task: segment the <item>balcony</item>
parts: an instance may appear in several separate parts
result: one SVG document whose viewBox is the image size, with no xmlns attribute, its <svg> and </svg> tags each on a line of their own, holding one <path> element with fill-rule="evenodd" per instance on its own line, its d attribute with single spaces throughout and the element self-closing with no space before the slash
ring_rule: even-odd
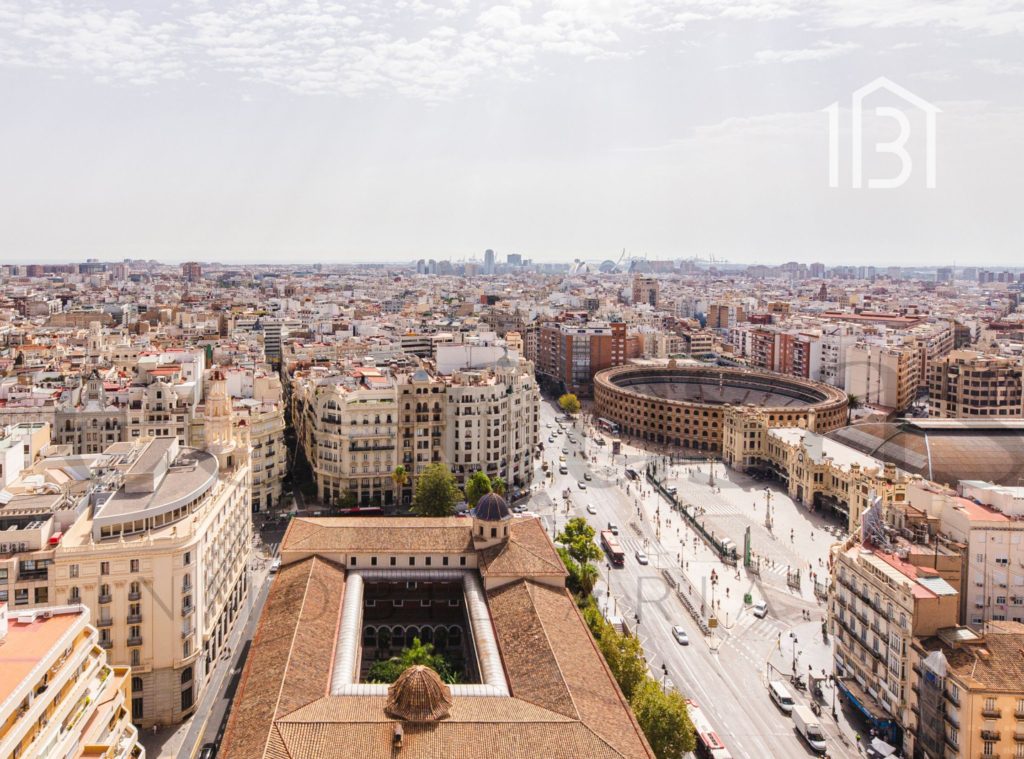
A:
<svg viewBox="0 0 1024 759">
<path fill-rule="evenodd" d="M 1001 759 L 1002 755 L 998 752 L 994 751 L 987 753 L 983 750 L 979 755 L 980 759 Z"/>
<path fill-rule="evenodd" d="M 1000 741 L 1000 731 L 991 729 L 983 729 L 979 732 L 983 741 Z"/>
<path fill-rule="evenodd" d="M 141 646 L 143 641 L 142 636 L 135 636 L 127 638 L 127 645 L 131 647 L 132 646 Z"/>
<path fill-rule="evenodd" d="M 141 591 L 128 592 L 128 597 L 129 601 L 137 601 L 141 599 Z"/>
<path fill-rule="evenodd" d="M 98 619 L 96 622 L 96 628 L 107 628 L 112 626 L 113 622 L 112 618 L 108 618 L 106 619 Z"/>
<path fill-rule="evenodd" d="M 183 640 L 188 638 L 192 636 L 195 631 L 192 629 L 188 629 L 186 630 L 182 630 L 181 637 Z"/>
<path fill-rule="evenodd" d="M 950 735 L 946 734 L 945 737 L 945 743 L 955 752 L 959 752 L 959 745 Z"/>
<path fill-rule="evenodd" d="M 983 707 L 981 712 L 984 717 L 989 718 L 997 719 L 1001 717 L 1001 709 L 997 707 Z"/>
<path fill-rule="evenodd" d="M 183 617 L 191 614 L 194 610 L 194 606 L 190 604 L 188 605 L 184 605 L 181 612 Z"/>
<path fill-rule="evenodd" d="M 944 698 L 956 707 L 960 707 L 960 701 L 959 696 L 955 696 L 948 691 L 944 691 Z"/>
<path fill-rule="evenodd" d="M 102 593 L 98 595 L 98 602 L 101 604 L 106 604 L 111 603 L 112 599 L 112 595 L 109 593 L 104 594 Z"/>
<path fill-rule="evenodd" d="M 112 648 L 113 642 L 112 640 L 104 640 L 102 639 L 97 642 L 101 647 L 108 650 Z"/>
<path fill-rule="evenodd" d="M 1024 730 L 1017 730 L 1014 734 L 1014 741 L 1020 743 L 1024 743 Z"/>
<path fill-rule="evenodd" d="M 142 621 L 142 614 L 129 614 L 127 617 L 127 624 L 136 624 Z"/>
</svg>

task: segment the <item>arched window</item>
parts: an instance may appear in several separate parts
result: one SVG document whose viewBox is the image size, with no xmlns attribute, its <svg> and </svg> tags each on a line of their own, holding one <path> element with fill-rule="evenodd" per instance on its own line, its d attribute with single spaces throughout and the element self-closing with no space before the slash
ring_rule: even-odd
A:
<svg viewBox="0 0 1024 759">
<path fill-rule="evenodd" d="M 192 681 L 193 677 L 193 668 L 190 666 L 181 671 L 180 681 L 183 686 L 184 685 Z"/>
</svg>

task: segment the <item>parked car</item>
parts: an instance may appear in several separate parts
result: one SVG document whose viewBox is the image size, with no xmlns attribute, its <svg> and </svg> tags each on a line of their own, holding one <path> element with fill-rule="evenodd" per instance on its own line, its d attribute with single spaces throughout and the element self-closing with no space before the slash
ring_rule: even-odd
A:
<svg viewBox="0 0 1024 759">
<path fill-rule="evenodd" d="M 198 759 L 214 759 L 216 755 L 216 746 L 212 743 L 205 743 L 202 747 L 198 755 Z"/>
<path fill-rule="evenodd" d="M 588 503 L 586 507 L 586 512 L 594 516 L 597 512 L 596 508 L 593 504 L 589 503 Z"/>
<path fill-rule="evenodd" d="M 586 482 L 583 481 L 583 480 L 579 480 L 581 481 L 578 481 L 578 488 L 581 490 L 586 490 L 587 488 Z"/>
<path fill-rule="evenodd" d="M 649 561 L 648 557 L 643 551 L 637 550 L 635 553 L 635 557 L 638 563 L 642 565 L 648 565 Z"/>
<path fill-rule="evenodd" d="M 281 566 L 281 558 L 277 558 L 273 560 L 268 571 L 272 574 L 277 573 Z"/>
<path fill-rule="evenodd" d="M 765 618 L 768 612 L 768 608 L 766 602 L 761 600 L 754 603 L 753 608 L 753 612 L 754 616 L 758 618 Z"/>
<path fill-rule="evenodd" d="M 592 476 L 590 472 L 588 471 L 586 472 L 585 472 L 583 476 L 586 481 L 590 481 L 592 480 Z"/>
<path fill-rule="evenodd" d="M 689 641 L 688 636 L 684 629 L 680 626 L 677 625 L 672 627 L 672 633 L 677 642 L 681 645 L 689 645 Z"/>
</svg>

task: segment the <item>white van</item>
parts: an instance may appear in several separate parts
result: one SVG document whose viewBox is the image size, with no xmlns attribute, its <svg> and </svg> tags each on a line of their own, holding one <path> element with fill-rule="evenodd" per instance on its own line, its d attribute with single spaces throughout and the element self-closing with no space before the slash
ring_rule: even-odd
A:
<svg viewBox="0 0 1024 759">
<path fill-rule="evenodd" d="M 774 701 L 781 711 L 787 714 L 791 713 L 795 704 L 793 697 L 782 681 L 776 680 L 770 682 L 768 687 L 770 698 Z"/>
</svg>

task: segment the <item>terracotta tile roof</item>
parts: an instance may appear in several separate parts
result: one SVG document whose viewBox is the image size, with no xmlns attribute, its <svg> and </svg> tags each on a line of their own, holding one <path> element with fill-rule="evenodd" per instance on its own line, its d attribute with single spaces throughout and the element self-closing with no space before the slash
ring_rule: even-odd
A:
<svg viewBox="0 0 1024 759">
<path fill-rule="evenodd" d="M 511 680 L 512 695 L 526 699 L 552 696 L 551 688 L 540 688 L 536 684 L 524 685 L 526 679 L 561 678 L 580 720 L 624 757 L 649 757 L 653 755 L 632 713 L 569 592 L 564 588 L 557 588 L 531 581 L 523 580 L 489 593 L 489 603 L 501 653 Z M 529 654 L 515 640 L 519 633 L 528 631 L 532 622 L 523 610 L 521 594 L 524 590 L 529 594 L 537 621 L 543 627 L 544 637 L 535 639 L 537 646 L 547 644 L 558 668 L 554 670 L 535 654 Z M 511 599 L 508 604 L 502 603 L 501 598 Z M 521 692 L 516 689 L 515 681 L 520 683 Z"/>
<path fill-rule="evenodd" d="M 344 585 L 344 570 L 319 558 L 310 559 L 283 567 L 277 575 L 265 605 L 240 684 L 232 706 L 221 755 L 226 759 L 250 759 L 264 755 L 275 717 L 320 697 L 326 693 L 333 649 L 333 634 L 336 629 Z"/>
<path fill-rule="evenodd" d="M 482 576 L 495 575 L 530 576 L 551 575 L 561 577 L 568 575 L 564 565 L 547 536 L 538 518 L 512 520 L 509 540 L 481 551 L 478 557 L 478 564 Z"/>
<path fill-rule="evenodd" d="M 330 517 L 326 518 L 296 518 L 291 521 L 281 544 L 282 555 L 289 552 L 380 552 L 467 553 L 473 551 L 471 519 L 458 517 L 433 518 L 413 517 Z"/>
<path fill-rule="evenodd" d="M 941 649 L 947 660 L 948 667 L 965 685 L 979 690 L 1006 691 L 1020 694 L 1024 685 L 1024 624 L 1006 621 L 991 621 L 987 623 L 984 640 L 976 644 L 963 645 L 953 649 L 942 644 L 936 636 L 922 642 L 927 650 Z"/>
</svg>

